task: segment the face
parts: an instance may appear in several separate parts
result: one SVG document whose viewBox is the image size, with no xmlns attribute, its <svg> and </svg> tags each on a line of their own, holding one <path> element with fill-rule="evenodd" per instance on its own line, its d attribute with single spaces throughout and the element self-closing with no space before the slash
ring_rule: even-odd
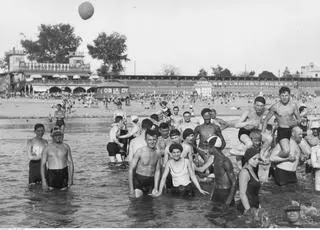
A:
<svg viewBox="0 0 320 230">
<path fill-rule="evenodd" d="M 211 114 L 208 112 L 207 112 L 203 114 L 203 118 L 205 123 L 210 123 L 211 118 Z"/>
<path fill-rule="evenodd" d="M 163 129 L 164 128 L 160 128 L 159 131 L 162 137 L 164 138 L 168 138 L 169 134 L 169 128 Z"/>
<path fill-rule="evenodd" d="M 262 139 L 261 136 L 254 136 L 250 137 L 252 141 L 254 147 L 258 147 L 261 146 Z"/>
<path fill-rule="evenodd" d="M 254 103 L 254 108 L 257 113 L 261 113 L 264 112 L 265 108 L 265 104 L 261 103 L 263 102 L 258 102 L 258 101 Z"/>
<path fill-rule="evenodd" d="M 300 213 L 297 211 L 288 211 L 287 213 L 287 217 L 290 222 L 294 222 L 298 221 L 299 217 L 300 217 Z"/>
<path fill-rule="evenodd" d="M 170 136 L 170 140 L 174 143 L 180 143 L 180 136 L 176 135 L 177 136 Z"/>
<path fill-rule="evenodd" d="M 257 154 L 254 156 L 248 161 L 249 165 L 250 165 L 255 168 L 256 167 L 257 167 L 259 160 L 259 154 Z"/>
<path fill-rule="evenodd" d="M 185 141 L 188 143 L 193 143 L 194 138 L 194 134 L 191 134 L 185 138 Z"/>
<path fill-rule="evenodd" d="M 178 149 L 173 149 L 171 155 L 174 160 L 177 161 L 179 160 L 181 155 L 181 151 Z"/>
<path fill-rule="evenodd" d="M 298 128 L 296 128 L 292 131 L 294 132 L 294 137 L 295 141 L 299 144 L 301 141 L 303 137 L 303 133 L 302 129 Z"/>
<path fill-rule="evenodd" d="M 178 115 L 179 111 L 179 109 L 175 108 L 173 110 L 174 115 Z"/>
<path fill-rule="evenodd" d="M 211 111 L 210 115 L 211 113 L 211 118 L 214 119 L 216 118 L 216 111 L 212 110 L 214 111 Z"/>
<path fill-rule="evenodd" d="M 152 136 L 151 135 L 147 135 L 145 139 L 148 147 L 154 149 L 156 145 L 157 141 L 157 137 L 156 135 Z"/>
<path fill-rule="evenodd" d="M 40 138 L 43 137 L 45 130 L 43 127 L 40 127 L 36 129 L 35 132 L 36 136 Z"/>
<path fill-rule="evenodd" d="M 183 116 L 185 122 L 190 122 L 191 120 L 191 114 L 187 113 L 186 112 Z"/>
<path fill-rule="evenodd" d="M 312 134 L 315 136 L 318 136 L 318 129 L 316 128 L 312 128 L 314 129 L 310 129 L 312 130 Z"/>
<path fill-rule="evenodd" d="M 307 120 L 308 121 L 306 117 L 301 117 L 301 121 L 300 124 L 304 126 L 308 125 L 307 124 Z"/>
<path fill-rule="evenodd" d="M 63 141 L 64 135 L 62 134 L 55 134 L 51 137 L 53 138 L 53 142 L 58 143 L 62 143 Z"/>
<path fill-rule="evenodd" d="M 284 104 L 285 104 L 289 103 L 290 99 L 290 94 L 288 92 L 284 92 L 280 94 L 280 101 Z"/>
</svg>

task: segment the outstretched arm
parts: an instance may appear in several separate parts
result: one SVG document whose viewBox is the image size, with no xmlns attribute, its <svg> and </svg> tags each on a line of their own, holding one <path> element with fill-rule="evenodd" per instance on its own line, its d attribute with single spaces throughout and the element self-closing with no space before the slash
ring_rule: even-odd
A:
<svg viewBox="0 0 320 230">
<path fill-rule="evenodd" d="M 271 107 L 270 108 L 263 122 L 262 131 L 263 132 L 265 132 L 268 122 L 274 114 L 274 108 L 273 106 Z"/>
<path fill-rule="evenodd" d="M 160 183 L 158 192 L 155 194 L 152 195 L 156 196 L 160 196 L 162 194 L 163 188 L 165 184 L 167 177 L 169 173 L 169 162 L 167 162 L 165 166 L 165 167 Z"/>
<path fill-rule="evenodd" d="M 249 110 L 248 110 L 244 112 L 236 124 L 235 123 L 235 128 L 240 128 L 244 127 L 247 123 L 245 121 L 247 118 L 249 114 Z"/>
<path fill-rule="evenodd" d="M 203 195 L 209 194 L 209 193 L 201 189 L 200 185 L 195 175 L 195 173 L 191 166 L 190 162 L 188 161 L 186 161 L 188 169 L 189 174 L 192 181 L 196 187 L 199 191 L 200 193 L 205 194 Z"/>
</svg>

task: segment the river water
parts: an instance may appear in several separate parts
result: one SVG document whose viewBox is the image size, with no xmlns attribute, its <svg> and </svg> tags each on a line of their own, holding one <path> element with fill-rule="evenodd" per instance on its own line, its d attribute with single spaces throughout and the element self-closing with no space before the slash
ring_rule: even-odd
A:
<svg viewBox="0 0 320 230">
<path fill-rule="evenodd" d="M 75 166 L 74 183 L 73 187 L 67 191 L 43 192 L 40 187 L 29 189 L 27 184 L 28 180 L 28 162 L 25 152 L 26 139 L 34 137 L 33 129 L 34 123 L 43 122 L 46 126 L 47 131 L 44 137 L 49 140 L 49 121 L 42 119 L 0 119 L 0 126 L 0 223 L 1 227 L 44 227 L 56 228 L 93 227 L 97 228 L 122 227 L 193 227 L 247 227 L 251 225 L 241 217 L 235 210 L 222 214 L 217 213 L 209 200 L 209 196 L 204 196 L 197 193 L 194 198 L 186 199 L 172 197 L 166 194 L 156 199 L 148 197 L 137 200 L 128 199 L 128 187 L 127 170 L 115 169 L 109 169 L 107 162 L 106 143 L 108 139 L 108 133 L 111 122 L 111 118 L 82 119 L 78 118 L 67 121 L 65 140 L 71 147 Z M 291 227 L 285 220 L 283 208 L 293 200 L 298 201 L 307 206 L 311 205 L 319 210 L 320 206 L 319 194 L 314 191 L 312 177 L 303 173 L 305 169 L 301 168 L 298 174 L 299 182 L 298 186 L 278 187 L 271 181 L 263 185 L 261 191 L 261 206 L 268 212 L 269 220 L 278 226 L 285 227 Z M 228 146 L 234 146 L 239 144 L 235 129 L 228 129 L 223 132 Z M 309 227 L 320 227 L 320 219 L 318 215 L 311 217 L 307 217 L 300 221 L 298 226 Z M 207 191 L 211 191 L 211 184 L 201 184 Z"/>
</svg>

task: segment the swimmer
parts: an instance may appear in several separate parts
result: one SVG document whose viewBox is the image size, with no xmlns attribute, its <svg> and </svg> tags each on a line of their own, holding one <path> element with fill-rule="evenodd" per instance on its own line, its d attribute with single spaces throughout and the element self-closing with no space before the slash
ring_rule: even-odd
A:
<svg viewBox="0 0 320 230">
<path fill-rule="evenodd" d="M 59 127 L 60 127 L 60 128 L 64 133 L 65 125 L 65 121 L 64 123 L 65 116 L 65 112 L 62 108 L 62 105 L 61 104 L 57 104 L 57 109 L 54 114 L 54 119 L 56 119 L 56 123 L 55 125 Z"/>
<path fill-rule="evenodd" d="M 281 147 L 280 155 L 278 156 L 285 158 L 289 157 L 290 151 L 290 140 L 291 136 L 292 128 L 297 125 L 301 122 L 300 115 L 296 104 L 290 100 L 290 89 L 287 87 L 281 87 L 279 91 L 280 101 L 271 106 L 268 113 L 265 118 L 262 130 L 263 134 L 265 131 L 269 120 L 273 115 L 276 117 L 278 124 L 277 135 L 277 139 Z"/>
<path fill-rule="evenodd" d="M 110 140 L 107 145 L 107 149 L 109 156 L 110 162 L 113 163 L 117 162 L 121 162 L 123 161 L 122 158 L 123 151 L 120 149 L 124 147 L 124 144 L 119 141 L 118 137 L 122 128 L 123 128 L 124 124 L 123 117 L 121 116 L 116 116 L 115 118 L 115 122 L 113 123 L 111 128 L 109 132 L 109 136 Z"/>
<path fill-rule="evenodd" d="M 48 144 L 48 143 L 43 137 L 45 130 L 45 128 L 43 124 L 42 124 L 37 123 L 34 127 L 34 131 L 36 135 L 37 136 L 33 138 L 28 140 L 26 150 L 27 148 L 27 155 L 29 160 L 29 185 L 33 185 L 37 183 L 41 183 L 41 155 L 43 150 Z"/>
<path fill-rule="evenodd" d="M 210 194 L 201 188 L 199 183 L 196 177 L 193 169 L 189 160 L 181 157 L 183 149 L 180 144 L 174 143 L 169 148 L 172 158 L 166 163 L 164 172 L 160 182 L 159 191 L 152 196 L 157 197 L 161 195 L 169 173 L 170 172 L 172 179 L 173 186 L 171 190 L 172 193 L 179 194 L 186 196 L 194 196 L 194 190 L 191 181 L 192 181 L 201 194 L 205 195 Z"/>
<path fill-rule="evenodd" d="M 145 141 L 147 145 L 138 149 L 134 155 L 132 160 L 130 164 L 129 173 L 129 179 L 130 197 L 138 198 L 143 195 L 147 195 L 151 193 L 153 194 L 157 193 L 160 176 L 160 156 L 156 150 L 157 136 L 157 132 L 153 130 L 149 129 L 145 131 Z"/>
<path fill-rule="evenodd" d="M 64 135 L 59 127 L 54 127 L 51 131 L 52 143 L 45 147 L 42 153 L 41 162 L 41 170 L 42 186 L 44 190 L 50 190 L 57 189 L 64 190 L 71 186 L 73 183 L 74 166 L 70 147 L 67 143 L 63 143 L 63 139 Z M 47 171 L 47 180 L 46 177 L 46 164 L 48 168 Z"/>
</svg>

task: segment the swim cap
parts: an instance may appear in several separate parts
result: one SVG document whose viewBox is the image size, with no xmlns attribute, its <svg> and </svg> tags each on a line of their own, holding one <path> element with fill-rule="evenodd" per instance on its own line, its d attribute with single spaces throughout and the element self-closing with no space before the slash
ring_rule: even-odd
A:
<svg viewBox="0 0 320 230">
<path fill-rule="evenodd" d="M 244 163 L 247 163 L 251 158 L 257 154 L 259 154 L 259 150 L 256 148 L 250 148 L 248 149 L 247 149 L 244 155 L 244 159 L 243 157 Z"/>
<path fill-rule="evenodd" d="M 207 140 L 207 141 L 209 145 L 209 147 L 213 147 L 220 148 L 222 146 L 222 142 L 220 137 L 214 135 L 214 136 L 209 137 Z"/>
<path fill-rule="evenodd" d="M 211 113 L 211 110 L 208 108 L 204 108 L 201 112 L 202 117 L 205 113 L 209 112 L 207 113 Z"/>
<path fill-rule="evenodd" d="M 186 128 L 188 129 L 184 130 L 183 135 L 183 139 L 184 139 L 192 134 L 194 134 L 193 130 L 190 128 Z"/>
<path fill-rule="evenodd" d="M 174 149 L 179 149 L 182 153 L 183 149 L 183 148 L 181 144 L 174 143 L 170 145 L 169 150 L 171 154 Z"/>
</svg>

